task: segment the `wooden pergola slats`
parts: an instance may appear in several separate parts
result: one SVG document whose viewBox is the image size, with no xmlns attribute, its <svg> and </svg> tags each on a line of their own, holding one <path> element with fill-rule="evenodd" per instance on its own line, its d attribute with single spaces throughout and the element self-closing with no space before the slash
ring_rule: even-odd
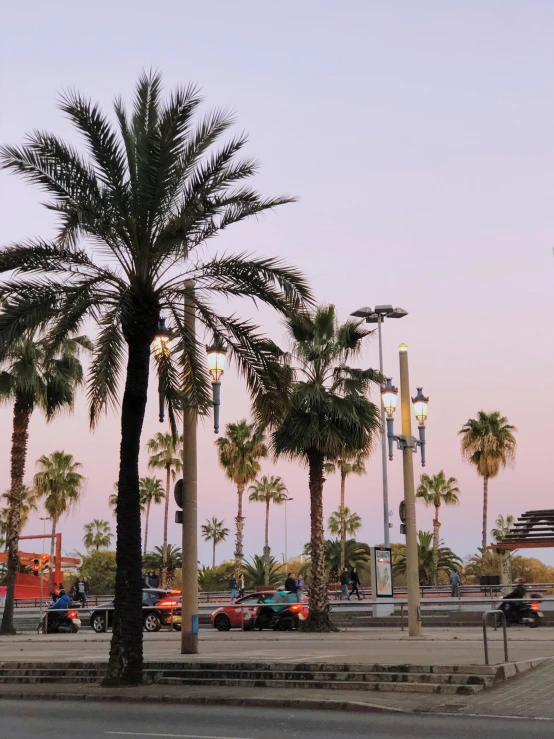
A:
<svg viewBox="0 0 554 739">
<path fill-rule="evenodd" d="M 541 548 L 554 547 L 554 509 L 544 509 L 546 510 L 529 511 L 522 514 L 512 526 L 502 541 L 488 547 L 489 549 L 510 550 L 522 548 Z"/>
</svg>

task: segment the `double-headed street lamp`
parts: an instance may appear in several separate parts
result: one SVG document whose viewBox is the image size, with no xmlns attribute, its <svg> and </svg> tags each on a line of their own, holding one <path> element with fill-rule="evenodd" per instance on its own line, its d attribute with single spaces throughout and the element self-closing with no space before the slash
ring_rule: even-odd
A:
<svg viewBox="0 0 554 739">
<path fill-rule="evenodd" d="M 409 314 L 404 309 L 390 305 L 378 305 L 373 309 L 367 306 L 359 309 L 351 314 L 353 317 L 365 318 L 366 323 L 378 323 L 379 350 L 379 367 L 381 375 L 383 374 L 382 325 L 385 318 L 401 318 Z M 383 502 L 384 536 L 384 544 L 387 549 L 390 545 L 390 533 L 387 464 L 387 448 L 385 414 L 383 404 L 381 404 L 381 435 L 382 457 Z"/>
<path fill-rule="evenodd" d="M 408 347 L 403 343 L 399 347 L 400 371 L 400 387 L 402 434 L 398 436 L 394 435 L 393 418 L 396 407 L 398 391 L 392 384 L 391 378 L 387 378 L 385 386 L 381 392 L 382 403 L 387 415 L 387 435 L 389 443 L 389 459 L 393 459 L 393 445 L 395 440 L 403 455 L 404 507 L 406 534 L 406 564 L 409 632 L 410 636 L 420 636 L 421 630 L 420 595 L 414 477 L 413 455 L 420 447 L 423 466 L 425 462 L 425 424 L 429 399 L 423 395 L 422 388 L 418 388 L 417 395 L 411 400 L 409 386 Z M 419 440 L 412 437 L 411 421 L 411 403 L 419 424 Z"/>
</svg>

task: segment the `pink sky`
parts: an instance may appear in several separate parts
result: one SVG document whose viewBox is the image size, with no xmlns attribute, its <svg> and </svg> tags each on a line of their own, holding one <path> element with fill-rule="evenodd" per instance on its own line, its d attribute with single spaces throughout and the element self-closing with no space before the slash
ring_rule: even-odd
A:
<svg viewBox="0 0 554 739">
<path fill-rule="evenodd" d="M 345 6 L 325 1 L 265 3 L 243 0 L 239 7 L 220 0 L 204 5 L 173 2 L 132 4 L 98 1 L 91 12 L 63 0 L 33 11 L 33 21 L 13 4 L 2 12 L 0 142 L 19 143 L 30 128 L 44 128 L 75 139 L 54 105 L 57 91 L 74 86 L 108 107 L 117 93 L 129 96 L 140 70 L 151 66 L 164 72 L 167 87 L 193 80 L 203 88 L 208 105 L 234 108 L 239 128 L 250 132 L 249 151 L 262 161 L 257 185 L 265 194 L 294 193 L 300 201 L 260 220 L 234 228 L 209 249 L 278 255 L 305 271 L 320 302 L 334 302 L 342 319 L 359 306 L 389 303 L 408 309 L 409 317 L 384 325 L 385 371 L 398 381 L 398 343 L 408 343 L 413 395 L 418 384 L 430 395 L 426 472 L 458 477 L 462 504 L 442 512 L 442 537 L 461 556 L 475 551 L 480 542 L 482 485 L 474 471 L 461 461 L 457 431 L 477 410 L 500 410 L 518 429 L 517 465 L 490 483 L 489 523 L 498 515 L 554 506 L 550 467 L 553 351 L 552 342 L 552 237 L 554 96 L 552 31 L 554 8 L 548 1 L 469 3 L 458 5 L 434 2 L 383 4 L 354 1 Z M 119 422 L 116 416 L 105 419 L 93 435 L 87 429 L 85 399 L 80 396 L 74 416 L 61 418 L 47 427 L 38 413 L 32 420 L 27 480 L 39 455 L 63 448 L 82 463 L 88 486 L 82 505 L 62 523 L 65 551 L 81 547 L 83 524 L 95 517 L 112 519 L 106 503 L 118 470 Z M 0 172 L 0 243 L 52 232 L 52 216 L 40 206 L 41 193 Z M 199 431 L 199 520 L 217 514 L 232 529 L 237 496 L 217 464 L 213 430 L 207 426 Z M 347 503 L 363 517 L 362 541 L 382 541 L 380 454 L 368 462 L 368 475 L 348 480 Z M 265 462 L 262 473 L 282 475 L 294 500 L 289 506 L 289 555 L 298 554 L 309 537 L 307 471 L 293 464 Z M 240 380 L 231 369 L 222 380 L 222 425 L 248 414 L 248 399 Z M 263 543 L 263 505 L 246 504 L 246 552 L 261 553 Z M 11 409 L 5 406 L 0 417 L 0 486 L 8 487 Z M 399 455 L 388 467 L 394 541 L 399 541 L 397 509 L 403 490 Z M 278 342 L 284 331 L 275 315 L 242 302 L 241 315 L 257 317 Z M 284 550 L 283 510 L 272 511 L 271 547 L 279 558 Z M 325 516 L 338 506 L 339 480 L 331 476 L 325 488 Z M 143 440 L 160 430 L 153 385 Z M 151 543 L 161 540 L 162 509 L 152 512 Z M 432 512 L 418 506 L 418 527 L 431 529 Z M 377 367 L 377 344 L 371 343 L 365 355 L 365 363 Z M 219 558 L 232 555 L 232 537 L 219 547 Z M 209 563 L 210 546 L 200 543 L 200 560 Z M 181 530 L 172 523 L 169 540 L 177 544 Z M 26 533 L 40 533 L 40 523 L 33 521 Z M 143 453 L 140 472 L 147 475 L 147 454 Z M 554 554 L 538 553 L 553 564 Z"/>
</svg>

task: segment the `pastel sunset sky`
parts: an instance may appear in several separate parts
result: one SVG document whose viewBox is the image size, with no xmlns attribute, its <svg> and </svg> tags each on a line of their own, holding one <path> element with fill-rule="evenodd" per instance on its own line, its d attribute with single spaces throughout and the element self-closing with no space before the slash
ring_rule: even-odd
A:
<svg viewBox="0 0 554 739">
<path fill-rule="evenodd" d="M 45 3 L 8 4 L 3 8 L 0 53 L 0 142 L 19 143 L 31 128 L 47 129 L 78 143 L 78 139 L 55 106 L 56 95 L 65 88 L 78 88 L 109 110 L 117 93 L 129 99 L 140 71 L 151 68 L 162 70 L 167 88 L 194 81 L 203 89 L 207 108 L 222 106 L 235 110 L 238 129 L 250 132 L 249 152 L 262 162 L 256 185 L 266 195 L 295 194 L 300 201 L 250 223 L 232 228 L 208 249 L 281 257 L 305 272 L 319 301 L 336 305 L 341 319 L 360 306 L 390 303 L 408 310 L 407 317 L 384 326 L 385 373 L 398 380 L 398 343 L 408 343 L 412 391 L 420 384 L 430 396 L 426 471 L 458 478 L 462 505 L 442 511 L 442 537 L 461 557 L 476 551 L 480 541 L 482 482 L 460 456 L 458 429 L 479 410 L 500 410 L 518 429 L 517 465 L 490 482 L 489 524 L 499 515 L 554 506 L 552 476 L 553 359 L 552 320 L 554 161 L 554 4 L 546 0 L 435 1 L 385 3 L 363 0 L 340 3 L 323 0 L 267 2 L 248 0 L 97 2 L 85 6 L 62 0 Z M 94 517 L 112 519 L 107 502 L 118 473 L 119 425 L 117 414 L 106 418 L 94 434 L 88 431 L 85 396 L 81 393 L 73 414 L 47 425 L 37 412 L 31 423 L 27 477 L 30 482 L 37 457 L 62 448 L 82 463 L 87 482 L 83 503 L 61 523 L 65 552 L 82 548 L 82 525 Z M 51 214 L 39 205 L 45 196 L 13 176 L 0 171 L 0 244 L 54 232 Z M 216 514 L 232 530 L 237 495 L 217 463 L 213 430 L 208 422 L 199 429 L 199 521 Z M 378 449 L 368 463 L 368 475 L 348 479 L 347 504 L 363 517 L 362 541 L 382 542 L 381 461 Z M 265 461 L 262 473 L 282 475 L 294 500 L 289 505 L 289 555 L 298 555 L 309 536 L 308 472 L 297 465 Z M 242 381 L 231 367 L 222 380 L 222 424 L 246 418 L 250 404 Z M 245 552 L 262 554 L 263 505 L 246 504 Z M 259 321 L 275 341 L 283 342 L 284 329 L 275 315 L 243 301 L 228 309 Z M 0 410 L 0 489 L 8 488 L 11 407 Z M 402 493 L 402 465 L 399 455 L 388 465 L 394 541 L 400 541 L 397 512 Z M 156 387 L 153 381 L 145 426 L 141 473 L 147 474 L 146 440 L 158 430 Z M 277 558 L 284 552 L 284 512 L 273 509 L 269 542 Z M 325 486 L 325 517 L 338 506 L 340 481 L 334 475 Z M 161 543 L 162 508 L 152 512 L 150 542 Z M 363 357 L 364 366 L 378 366 L 377 341 L 371 341 Z M 431 530 L 432 512 L 418 505 L 418 528 Z M 233 540 L 219 546 L 218 559 L 232 556 Z M 200 542 L 200 561 L 210 563 L 210 545 Z M 42 533 L 42 524 L 35 518 L 24 533 Z M 180 528 L 171 523 L 170 542 L 179 542 Z M 553 552 L 528 552 L 554 564 Z M 422 467 L 415 460 L 416 482 Z"/>
</svg>

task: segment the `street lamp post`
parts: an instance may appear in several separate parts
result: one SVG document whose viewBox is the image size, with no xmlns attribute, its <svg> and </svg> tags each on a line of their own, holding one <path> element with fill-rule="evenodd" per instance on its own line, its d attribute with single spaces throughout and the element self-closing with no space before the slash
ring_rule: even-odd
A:
<svg viewBox="0 0 554 739">
<path fill-rule="evenodd" d="M 395 436 L 393 426 L 393 418 L 396 407 L 398 389 L 392 385 L 391 378 L 387 378 L 385 386 L 382 390 L 382 400 L 387 416 L 387 435 L 389 443 L 389 459 L 393 459 L 393 445 L 395 441 L 403 456 L 404 502 L 406 534 L 406 566 L 409 636 L 419 636 L 421 632 L 421 619 L 417 536 L 413 456 L 419 446 L 421 453 L 423 466 L 425 462 L 425 423 L 429 398 L 423 397 L 422 388 L 418 388 L 418 393 L 412 400 L 415 413 L 419 423 L 419 440 L 412 437 L 408 361 L 408 347 L 402 343 L 399 347 L 400 371 L 400 384 L 402 435 Z"/>
<path fill-rule="evenodd" d="M 285 539 L 284 546 L 285 550 L 284 554 L 285 560 L 288 565 L 288 536 L 287 513 L 287 502 L 293 501 L 293 498 L 286 496 L 284 498 L 285 526 L 284 525 L 285 532 Z"/>
<path fill-rule="evenodd" d="M 166 325 L 165 319 L 160 317 L 158 324 L 158 330 L 153 342 L 153 347 L 154 353 L 157 357 L 161 357 L 168 350 L 170 337 Z M 163 387 L 160 379 L 158 388 L 159 398 L 159 421 L 162 423 L 165 419 L 165 395 Z"/>
<path fill-rule="evenodd" d="M 383 374 L 382 325 L 385 317 L 392 318 L 401 318 L 409 314 L 404 309 L 390 305 L 377 305 L 374 310 L 369 307 L 364 307 L 350 314 L 355 317 L 365 318 L 366 323 L 378 323 L 379 354 L 379 369 L 382 376 Z M 384 540 L 384 547 L 390 548 L 390 523 L 388 491 L 387 458 L 386 419 L 383 405 L 381 402 L 381 440 L 382 462 L 383 498 Z"/>
<path fill-rule="evenodd" d="M 223 343 L 220 339 L 214 339 L 212 345 L 206 347 L 208 359 L 208 366 L 212 380 L 213 403 L 214 413 L 214 433 L 219 433 L 219 412 L 221 400 L 221 376 L 223 375 L 226 356 L 226 349 Z"/>
</svg>

